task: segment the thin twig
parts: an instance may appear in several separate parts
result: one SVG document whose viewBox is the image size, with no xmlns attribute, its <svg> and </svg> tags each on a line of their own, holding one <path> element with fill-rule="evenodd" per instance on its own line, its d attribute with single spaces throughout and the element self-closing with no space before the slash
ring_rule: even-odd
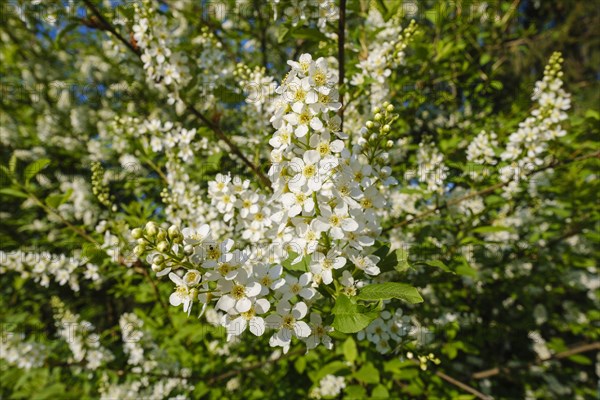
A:
<svg viewBox="0 0 600 400">
<path fill-rule="evenodd" d="M 414 218 L 400 222 L 394 225 L 393 228 L 401 227 L 422 219 L 441 210 L 458 204 L 466 200 L 468 200 L 474 197 L 490 193 L 507 185 L 510 181 L 505 182 L 500 182 L 476 192 L 471 193 L 453 200 L 449 201 L 415 216 Z M 527 176 L 552 168 L 563 166 L 575 162 L 591 158 L 600 158 L 600 151 L 597 152 L 585 155 L 561 162 L 552 163 L 528 173 Z"/>
<path fill-rule="evenodd" d="M 493 399 L 493 398 L 482 393 L 472 387 L 449 376 L 441 371 L 436 371 L 435 375 L 452 384 L 472 394 L 478 398 L 484 400 L 489 400 Z"/>
<path fill-rule="evenodd" d="M 592 351 L 596 350 L 596 351 L 600 350 L 600 342 L 593 342 L 595 343 L 586 344 L 574 347 L 562 352 L 560 352 L 546 359 L 539 359 L 535 362 L 526 364 L 525 366 L 530 366 L 548 361 L 555 359 L 560 359 L 569 357 L 576 354 Z M 497 367 L 490 369 L 486 370 L 475 373 L 472 376 L 473 379 L 483 379 L 487 378 L 503 373 L 507 372 L 511 369 L 507 367 Z"/>
<path fill-rule="evenodd" d="M 241 159 L 244 164 L 251 169 L 256 176 L 260 179 L 266 190 L 270 190 L 270 181 L 265 174 L 244 155 L 239 148 L 222 130 L 219 126 L 215 124 L 193 106 L 184 101 L 188 110 L 195 116 L 201 120 L 206 126 L 214 132 L 217 138 L 224 141 L 232 152 Z M 125 44 L 132 51 L 139 57 L 141 54 L 140 50 L 136 48 L 118 33 L 110 23 L 104 18 L 96 7 L 88 0 L 84 0 L 85 4 L 102 23 L 102 27 L 114 35 L 119 40 Z"/>
</svg>

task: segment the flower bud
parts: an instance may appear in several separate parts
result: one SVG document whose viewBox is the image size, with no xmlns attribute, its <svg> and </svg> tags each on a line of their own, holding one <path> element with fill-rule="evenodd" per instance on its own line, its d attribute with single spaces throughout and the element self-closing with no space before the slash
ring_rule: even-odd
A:
<svg viewBox="0 0 600 400">
<path fill-rule="evenodd" d="M 168 229 L 167 234 L 168 232 L 168 237 L 172 240 L 179 235 L 179 228 L 175 225 L 171 225 Z"/>
<path fill-rule="evenodd" d="M 166 239 L 167 239 L 167 233 L 164 229 L 160 228 L 159 229 L 158 233 L 156 237 L 157 241 L 162 241 Z"/>
<path fill-rule="evenodd" d="M 169 248 L 169 246 L 168 242 L 164 241 L 160 241 L 157 246 L 157 250 L 163 253 L 167 252 Z"/>
<path fill-rule="evenodd" d="M 153 264 L 157 264 L 158 265 L 162 264 L 165 260 L 163 256 L 159 254 L 156 254 L 153 258 Z"/>
<path fill-rule="evenodd" d="M 366 123 L 366 127 L 369 129 L 372 129 L 374 125 L 375 124 L 371 121 L 367 121 Z"/>
<path fill-rule="evenodd" d="M 374 133 L 370 136 L 370 140 L 372 140 L 372 141 L 377 139 L 378 137 L 379 136 L 375 133 Z"/>
<path fill-rule="evenodd" d="M 391 104 L 390 104 L 386 106 L 386 110 L 389 112 L 393 112 L 394 110 L 394 106 Z"/>
<path fill-rule="evenodd" d="M 158 229 L 155 223 L 154 222 L 150 222 L 146 224 L 145 229 L 146 233 L 149 238 L 154 238 L 158 232 Z"/>
<path fill-rule="evenodd" d="M 387 125 L 384 125 L 382 129 L 383 129 L 383 132 L 388 133 L 389 133 L 391 129 L 390 125 L 386 124 Z"/>
<path fill-rule="evenodd" d="M 194 251 L 194 247 L 192 245 L 188 244 L 186 245 L 185 245 L 183 249 L 184 249 L 184 253 L 188 255 L 192 254 Z"/>
<path fill-rule="evenodd" d="M 134 247 L 134 254 L 139 257 L 143 256 L 142 255 L 145 251 L 145 249 L 143 245 L 138 245 Z"/>
<path fill-rule="evenodd" d="M 392 140 L 388 140 L 386 143 L 386 147 L 388 148 L 392 148 L 394 146 L 394 142 Z"/>
<path fill-rule="evenodd" d="M 133 238 L 135 239 L 139 239 L 142 238 L 143 234 L 143 232 L 141 228 L 134 228 L 131 233 Z"/>
<path fill-rule="evenodd" d="M 376 113 L 374 117 L 375 121 L 380 121 L 382 117 L 381 113 Z"/>
<path fill-rule="evenodd" d="M 373 110 L 374 113 L 380 113 L 381 109 L 379 107 L 375 107 Z"/>
<path fill-rule="evenodd" d="M 391 104 L 387 101 L 383 103 L 383 107 L 388 107 L 389 104 Z"/>
<path fill-rule="evenodd" d="M 164 268 L 163 266 L 156 264 L 152 264 L 151 267 L 153 271 L 157 273 L 163 270 Z"/>
</svg>

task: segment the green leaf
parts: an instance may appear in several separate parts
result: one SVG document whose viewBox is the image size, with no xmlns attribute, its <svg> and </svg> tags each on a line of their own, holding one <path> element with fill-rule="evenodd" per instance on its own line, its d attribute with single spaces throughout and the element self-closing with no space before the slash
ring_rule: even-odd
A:
<svg viewBox="0 0 600 400">
<path fill-rule="evenodd" d="M 484 53 L 480 58 L 480 65 L 482 65 L 482 66 L 488 63 L 491 59 L 491 55 L 488 53 Z"/>
<path fill-rule="evenodd" d="M 478 277 L 477 276 L 477 271 L 467 264 L 462 264 L 456 268 L 456 274 L 464 276 L 468 276 L 474 278 Z"/>
<path fill-rule="evenodd" d="M 597 111 L 592 109 L 588 109 L 585 113 L 585 118 L 600 120 L 600 113 Z"/>
<path fill-rule="evenodd" d="M 281 263 L 284 269 L 288 270 L 295 271 L 307 272 L 310 264 L 311 259 L 311 255 L 307 255 L 303 257 L 300 261 L 295 264 L 291 264 L 298 256 L 298 254 L 294 252 L 290 251 L 287 259 Z"/>
<path fill-rule="evenodd" d="M 45 158 L 42 158 L 28 165 L 25 169 L 24 173 L 25 183 L 27 184 L 31 179 L 45 168 L 50 164 L 50 160 Z"/>
<path fill-rule="evenodd" d="M 423 302 L 423 298 L 419 294 L 417 289 L 410 285 L 396 282 L 387 282 L 380 284 L 373 284 L 363 287 L 357 297 L 359 300 L 385 300 L 395 298 L 414 304 Z"/>
<path fill-rule="evenodd" d="M 0 188 L 0 193 L 16 197 L 27 198 L 28 198 L 28 195 L 25 193 L 16 189 L 12 188 L 2 188 L 1 190 Z"/>
<path fill-rule="evenodd" d="M 490 86 L 495 89 L 498 90 L 502 90 L 503 86 L 503 84 L 502 82 L 497 80 L 494 80 L 490 82 Z"/>
<path fill-rule="evenodd" d="M 294 366 L 297 372 L 301 374 L 305 371 L 306 367 L 306 358 L 302 357 L 300 357 L 294 362 Z"/>
<path fill-rule="evenodd" d="M 282 43 L 287 37 L 290 31 L 290 29 L 286 27 L 281 27 L 278 33 L 277 39 L 278 41 L 278 43 Z"/>
<path fill-rule="evenodd" d="M 319 370 L 313 379 L 315 383 L 317 382 L 327 375 L 334 374 L 343 369 L 348 368 L 348 366 L 345 362 L 339 361 L 334 361 L 327 364 Z"/>
<path fill-rule="evenodd" d="M 592 364 L 591 360 L 587 357 L 581 354 L 577 354 L 568 357 L 569 360 L 578 364 L 585 365 L 590 365 Z"/>
<path fill-rule="evenodd" d="M 492 233 L 506 231 L 510 232 L 514 232 L 514 229 L 510 227 L 496 226 L 482 226 L 476 228 L 472 230 L 472 232 L 477 233 Z"/>
<path fill-rule="evenodd" d="M 378 309 L 369 308 L 355 304 L 349 297 L 343 294 L 340 294 L 337 299 L 335 305 L 332 310 L 332 314 L 334 314 L 334 319 L 332 326 L 338 331 L 344 333 L 355 333 L 367 327 L 372 321 L 378 317 L 379 313 Z"/>
<path fill-rule="evenodd" d="M 69 189 L 66 193 L 62 194 L 53 194 L 48 196 L 45 200 L 46 204 L 52 208 L 56 208 L 67 201 L 70 197 L 73 191 L 72 189 Z"/>
<path fill-rule="evenodd" d="M 442 269 L 443 271 L 453 273 L 448 266 L 441 261 L 439 260 L 431 260 L 429 261 L 425 261 L 425 265 L 426 264 L 430 266 Z"/>
<path fill-rule="evenodd" d="M 379 372 L 373 365 L 373 364 L 369 362 L 361 367 L 355 374 L 354 372 L 354 377 L 361 382 L 369 384 L 378 383 L 380 379 Z"/>
<path fill-rule="evenodd" d="M 363 400 L 366 396 L 366 389 L 359 385 L 350 385 L 352 386 L 347 386 L 345 389 L 346 396 L 343 398 L 348 399 L 358 399 Z"/>
<path fill-rule="evenodd" d="M 14 174 L 16 170 L 17 163 L 17 159 L 16 154 L 13 153 L 9 161 L 8 165 L 10 172 Z"/>
<path fill-rule="evenodd" d="M 385 399 L 389 398 L 389 393 L 385 386 L 384 386 L 380 384 L 373 389 L 372 395 L 371 399 Z"/>
<path fill-rule="evenodd" d="M 344 357 L 345 355 L 346 360 L 352 363 L 356 360 L 358 354 L 356 344 L 352 337 L 348 337 L 348 339 L 344 342 L 343 347 Z"/>
</svg>

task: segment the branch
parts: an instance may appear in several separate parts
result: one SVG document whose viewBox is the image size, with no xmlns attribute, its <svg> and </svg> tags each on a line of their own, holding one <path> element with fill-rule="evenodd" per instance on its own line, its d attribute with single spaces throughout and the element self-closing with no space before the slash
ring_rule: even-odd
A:
<svg viewBox="0 0 600 400">
<path fill-rule="evenodd" d="M 476 192 L 471 193 L 453 200 L 449 201 L 415 216 L 414 218 L 400 222 L 392 226 L 392 228 L 396 228 L 411 224 L 415 221 L 422 219 L 441 210 L 460 203 L 464 201 L 480 195 L 488 194 L 507 185 L 510 181 L 505 182 L 500 182 Z M 594 153 L 588 154 L 564 161 L 551 163 L 543 167 L 527 173 L 527 177 L 548 169 L 567 165 L 579 161 L 591 158 L 600 158 L 600 151 Z"/>
<path fill-rule="evenodd" d="M 490 400 L 493 398 L 482 393 L 470 386 L 451 377 L 440 371 L 435 371 L 435 375 L 452 384 L 472 394 L 478 398 L 484 400 Z"/>
<path fill-rule="evenodd" d="M 220 127 L 212 122 L 192 105 L 184 102 L 187 108 L 192 114 L 198 118 L 210 129 L 214 132 L 217 138 L 224 141 L 232 152 L 241 159 L 244 164 L 251 169 L 265 187 L 266 190 L 270 190 L 271 183 L 267 176 L 242 153 L 238 146 L 227 137 Z M 136 48 L 119 34 L 114 28 L 101 14 L 96 7 L 92 4 L 90 0 L 84 0 L 85 4 L 102 23 L 100 28 L 108 31 L 113 34 L 116 38 L 122 42 L 133 52 L 140 58 L 141 53 L 140 50 Z"/>
<path fill-rule="evenodd" d="M 90 0 L 83 0 L 85 5 L 87 6 L 101 23 L 101 26 L 93 26 L 100 28 L 98 29 L 106 30 L 113 34 L 117 39 L 123 43 L 132 51 L 137 55 L 140 56 L 141 52 L 138 48 L 134 47 L 131 43 L 118 33 L 114 27 L 109 23 L 99 11 L 91 2 Z"/>
<path fill-rule="evenodd" d="M 284 358 L 303 353 L 305 351 L 302 349 L 298 349 L 298 350 L 285 354 L 275 359 L 267 359 L 263 361 L 254 363 L 236 370 L 232 370 L 216 376 L 212 377 L 207 380 L 208 386 L 219 381 L 239 374 L 239 373 L 248 371 L 260 368 L 268 364 L 276 363 Z"/>
<path fill-rule="evenodd" d="M 597 350 L 600 350 L 600 342 L 593 342 L 595 343 L 586 344 L 574 347 L 565 351 L 556 354 L 546 359 L 539 359 L 532 363 L 525 364 L 527 367 L 531 366 L 555 359 L 560 359 L 569 357 L 576 354 Z M 486 370 L 475 373 L 472 376 L 473 379 L 483 379 L 503 373 L 509 372 L 510 368 L 508 367 L 498 367 Z"/>
</svg>

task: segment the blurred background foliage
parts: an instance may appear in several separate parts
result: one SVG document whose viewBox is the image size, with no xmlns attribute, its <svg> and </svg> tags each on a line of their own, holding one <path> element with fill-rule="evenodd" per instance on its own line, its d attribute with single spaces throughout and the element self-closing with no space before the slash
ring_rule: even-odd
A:
<svg viewBox="0 0 600 400">
<path fill-rule="evenodd" d="M 344 344 L 331 353 L 322 349 L 307 353 L 293 348 L 287 357 L 270 360 L 266 339 L 245 340 L 235 348 L 236 362 L 206 351 L 211 340 L 224 340 L 224 332 L 189 320 L 180 312 L 166 312 L 156 300 L 155 286 L 146 274 L 125 273 L 101 253 L 92 256 L 101 267 L 105 284 L 91 294 L 87 288 L 76 294 L 60 286 L 39 292 L 35 283 L 10 274 L 1 274 L 0 322 L 42 334 L 45 339 L 53 337 L 49 296 L 55 293 L 103 332 L 102 338 L 112 343 L 119 343 L 118 315 L 135 309 L 162 349 L 180 365 L 193 369 L 194 397 L 223 398 L 305 398 L 307 389 L 328 374 L 342 374 L 354 380 L 344 391 L 345 398 L 476 398 L 440 376 L 445 373 L 498 399 L 537 398 L 597 398 L 596 351 L 569 355 L 568 350 L 600 340 L 598 289 L 589 292 L 578 284 L 579 270 L 597 266 L 598 250 L 597 156 L 570 165 L 566 161 L 598 150 L 600 15 L 597 1 L 437 1 L 349 0 L 347 6 L 347 77 L 354 73 L 355 50 L 368 43 L 364 19 L 370 7 L 378 8 L 386 20 L 396 16 L 404 27 L 414 18 L 419 26 L 417 37 L 406 50 L 406 62 L 388 80 L 400 118 L 397 139 L 408 138 L 407 163 L 394 167 L 400 177 L 414 162 L 414 153 L 423 137 L 432 137 L 453 166 L 450 174 L 460 182 L 466 144 L 482 129 L 495 132 L 504 140 L 529 113 L 534 85 L 553 51 L 563 52 L 565 89 L 572 94 L 573 104 L 566 128 L 568 135 L 551 149 L 557 163 L 562 163 L 540 188 L 540 197 L 555 200 L 552 208 L 526 191 L 508 205 L 511 211 L 528 208 L 531 212 L 510 243 L 495 242 L 497 251 L 480 250 L 472 257 L 484 267 L 475 268 L 459 253 L 463 246 L 492 243 L 484 230 L 474 231 L 467 218 L 443 212 L 411 227 L 410 266 L 402 276 L 424 289 L 425 303 L 408 311 L 423 324 L 419 343 L 407 342 L 401 354 L 434 355 L 441 360 L 440 367 L 429 361 L 424 371 L 412 360 L 374 353 L 367 343 L 339 337 Z M 88 14 L 71 15 L 50 26 L 41 16 L 61 2 L 42 2 L 36 11 L 15 19 L 12 2 L 3 0 L 0 65 L 3 95 L 0 99 L 0 164 L 9 167 L 15 153 L 15 169 L 22 176 L 26 165 L 42 155 L 54 161 L 44 172 L 91 180 L 87 143 L 98 136 L 97 120 L 132 112 L 143 116 L 159 110 L 165 120 L 177 120 L 188 127 L 198 127 L 192 114 L 177 115 L 145 82 L 138 58 L 121 45 L 121 58 L 112 60 L 102 48 L 108 28 Z M 318 55 L 337 55 L 337 44 L 314 27 L 296 27 L 283 19 L 272 21 L 271 6 L 256 0 L 249 17 L 236 20 L 235 29 L 222 29 L 218 18 L 191 18 L 202 13 L 203 1 L 184 6 L 190 33 L 198 34 L 207 28 L 215 32 L 232 61 L 265 66 L 267 73 L 279 79 L 289 70 L 286 61 L 306 52 Z M 66 253 L 84 246 L 79 234 L 42 207 L 32 207 L 32 194 L 42 199 L 58 191 L 59 184 L 32 186 L 19 196 L 4 175 L 0 192 L 0 248 L 8 252 L 19 248 Z M 0 363 L 1 398 L 95 398 L 95 385 L 62 364 L 60 344 L 47 340 L 57 351 L 43 367 L 24 372 Z M 119 224 L 137 226 L 163 213 L 155 200 L 161 198 L 156 173 L 146 165 L 146 174 L 133 180 L 118 179 L 110 184 L 124 211 L 113 216 Z M 223 89 L 221 101 L 208 110 L 208 117 L 232 132 L 241 122 L 235 105 L 242 99 Z M 52 86 L 54 81 L 90 82 L 90 91 L 83 93 L 79 84 L 70 104 L 61 102 Z M 540 331 L 554 357 L 543 363 L 532 347 L 531 330 Z M 491 226 L 505 200 L 494 194 L 484 197 Z M 223 383 L 236 375 L 241 381 L 241 390 L 227 392 Z M 218 158 L 222 167 L 235 167 L 235 159 L 225 151 Z M 454 275 L 424 264 L 435 258 Z M 110 378 L 127 379 L 127 372 L 116 366 Z M 430 244 L 433 237 L 445 243 L 442 253 Z M 164 13 L 180 2 L 161 1 Z M 192 42 L 177 44 L 181 50 L 195 51 Z M 116 159 L 106 163 L 125 176 Z M 158 286 L 159 295 L 167 299 L 169 288 Z M 113 365 L 124 365 L 124 355 L 119 353 Z M 101 60 L 104 70 L 95 69 L 94 56 Z M 523 273 L 522 265 L 533 264 L 529 273 Z M 368 116 L 369 107 L 365 104 L 357 106 Z M 566 241 L 573 236 L 581 237 L 578 243 Z M 189 98 L 203 95 L 190 90 Z"/>
</svg>

